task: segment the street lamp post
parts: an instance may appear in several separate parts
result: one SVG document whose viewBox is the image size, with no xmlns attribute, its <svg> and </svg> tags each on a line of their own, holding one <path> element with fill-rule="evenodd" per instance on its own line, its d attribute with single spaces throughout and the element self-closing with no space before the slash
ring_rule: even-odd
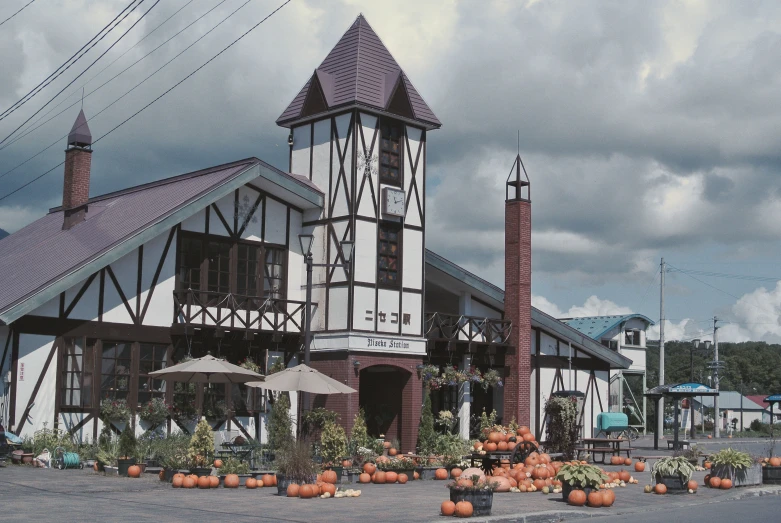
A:
<svg viewBox="0 0 781 523">
<path fill-rule="evenodd" d="M 340 242 L 341 251 L 344 262 L 331 264 L 318 264 L 314 263 L 313 256 L 311 249 L 314 239 L 313 234 L 299 234 L 299 240 L 307 270 L 306 298 L 304 316 L 304 364 L 310 365 L 310 352 L 312 336 L 311 325 L 312 309 L 312 291 L 313 267 L 319 267 L 330 268 L 339 267 L 343 268 L 349 273 L 354 244 L 354 241 L 346 240 Z M 302 398 L 303 410 L 306 411 L 310 410 L 310 400 L 309 393 L 304 392 Z"/>
</svg>

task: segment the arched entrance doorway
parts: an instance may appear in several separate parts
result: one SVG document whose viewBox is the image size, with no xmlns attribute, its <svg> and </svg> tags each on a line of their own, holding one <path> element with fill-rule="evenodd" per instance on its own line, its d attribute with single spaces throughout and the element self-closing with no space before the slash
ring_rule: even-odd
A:
<svg viewBox="0 0 781 523">
<path fill-rule="evenodd" d="M 403 425 L 402 420 L 404 389 L 411 375 L 410 371 L 389 365 L 374 365 L 360 371 L 359 400 L 359 405 L 365 411 L 368 433 L 374 437 L 384 433 L 387 440 L 402 440 Z"/>
</svg>

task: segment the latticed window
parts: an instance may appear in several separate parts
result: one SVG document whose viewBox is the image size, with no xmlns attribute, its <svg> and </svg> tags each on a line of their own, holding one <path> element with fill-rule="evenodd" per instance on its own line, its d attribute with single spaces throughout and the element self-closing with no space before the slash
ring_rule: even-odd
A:
<svg viewBox="0 0 781 523">
<path fill-rule="evenodd" d="M 131 343 L 125 342 L 116 342 L 104 341 L 102 345 L 101 374 L 101 398 L 124 399 L 128 399 L 129 383 L 131 372 Z"/>
<path fill-rule="evenodd" d="M 400 282 L 398 269 L 400 229 L 393 226 L 381 225 L 379 229 L 378 275 L 378 282 L 381 284 L 397 286 Z"/>
<path fill-rule="evenodd" d="M 92 378 L 93 360 L 91 347 L 87 347 L 84 338 L 76 338 L 74 339 L 66 339 L 63 351 L 62 372 L 61 405 L 67 407 L 90 407 L 92 403 Z"/>
<path fill-rule="evenodd" d="M 259 247 L 243 244 L 239 244 L 237 254 L 237 293 L 241 295 L 255 295 L 258 290 L 258 257 Z"/>
<path fill-rule="evenodd" d="M 179 266 L 179 278 L 183 289 L 191 288 L 198 291 L 201 287 L 201 270 L 203 259 L 203 243 L 201 239 L 188 236 L 182 236 Z"/>
<path fill-rule="evenodd" d="M 154 397 L 165 399 L 165 380 L 150 377 L 149 373 L 166 368 L 166 361 L 167 347 L 164 345 L 145 344 L 141 343 L 139 349 L 138 390 L 138 405 L 146 403 Z"/>
<path fill-rule="evenodd" d="M 384 120 L 381 126 L 380 161 L 380 181 L 384 183 L 401 186 L 400 168 L 401 148 L 401 129 L 399 124 L 392 121 Z"/>
<path fill-rule="evenodd" d="M 227 293 L 231 291 L 230 279 L 231 275 L 231 265 L 230 261 L 231 249 L 231 244 L 226 242 L 214 241 L 210 241 L 208 245 L 208 292 Z"/>
<path fill-rule="evenodd" d="M 267 298 L 275 298 L 280 299 L 285 297 L 285 284 L 284 280 L 285 272 L 285 249 L 270 247 L 265 247 L 264 287 L 263 292 L 263 296 Z"/>
</svg>

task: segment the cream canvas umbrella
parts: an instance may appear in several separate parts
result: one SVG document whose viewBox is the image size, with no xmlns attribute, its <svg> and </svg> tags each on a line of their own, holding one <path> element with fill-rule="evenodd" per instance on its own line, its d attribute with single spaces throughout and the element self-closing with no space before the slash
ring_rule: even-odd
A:
<svg viewBox="0 0 781 523">
<path fill-rule="evenodd" d="M 339 393 L 346 394 L 358 392 L 357 391 L 338 381 L 304 364 L 301 364 L 265 377 L 264 381 L 256 381 L 246 382 L 247 386 L 276 391 L 288 391 L 307 392 L 317 394 L 335 394 Z"/>
<path fill-rule="evenodd" d="M 208 355 L 200 358 L 196 358 L 167 368 L 152 372 L 148 375 L 162 379 L 166 379 L 179 382 L 198 383 L 245 383 L 250 381 L 263 384 L 264 376 L 252 371 L 230 363 L 222 359 Z"/>
</svg>

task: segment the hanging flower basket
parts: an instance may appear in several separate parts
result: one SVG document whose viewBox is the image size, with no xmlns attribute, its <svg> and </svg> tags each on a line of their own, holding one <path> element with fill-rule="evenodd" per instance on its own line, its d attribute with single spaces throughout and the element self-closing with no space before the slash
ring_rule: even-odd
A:
<svg viewBox="0 0 781 523">
<path fill-rule="evenodd" d="M 155 426 L 165 422 L 172 412 L 172 407 L 166 403 L 162 398 L 153 398 L 142 406 L 139 411 L 139 418 L 143 421 Z"/>
<path fill-rule="evenodd" d="M 107 398 L 102 400 L 100 406 L 100 417 L 104 420 L 127 423 L 129 420 L 131 412 L 126 400 L 122 399 L 115 399 Z"/>
<path fill-rule="evenodd" d="M 483 373 L 477 368 L 472 366 L 465 370 L 459 370 L 457 366 L 446 366 L 440 371 L 439 367 L 435 365 L 425 365 L 421 370 L 421 377 L 426 385 L 432 390 L 438 390 L 443 387 L 456 386 L 466 383 L 482 386 L 487 391 L 489 387 L 503 386 L 503 382 L 500 374 L 496 369 L 490 369 Z"/>
</svg>

